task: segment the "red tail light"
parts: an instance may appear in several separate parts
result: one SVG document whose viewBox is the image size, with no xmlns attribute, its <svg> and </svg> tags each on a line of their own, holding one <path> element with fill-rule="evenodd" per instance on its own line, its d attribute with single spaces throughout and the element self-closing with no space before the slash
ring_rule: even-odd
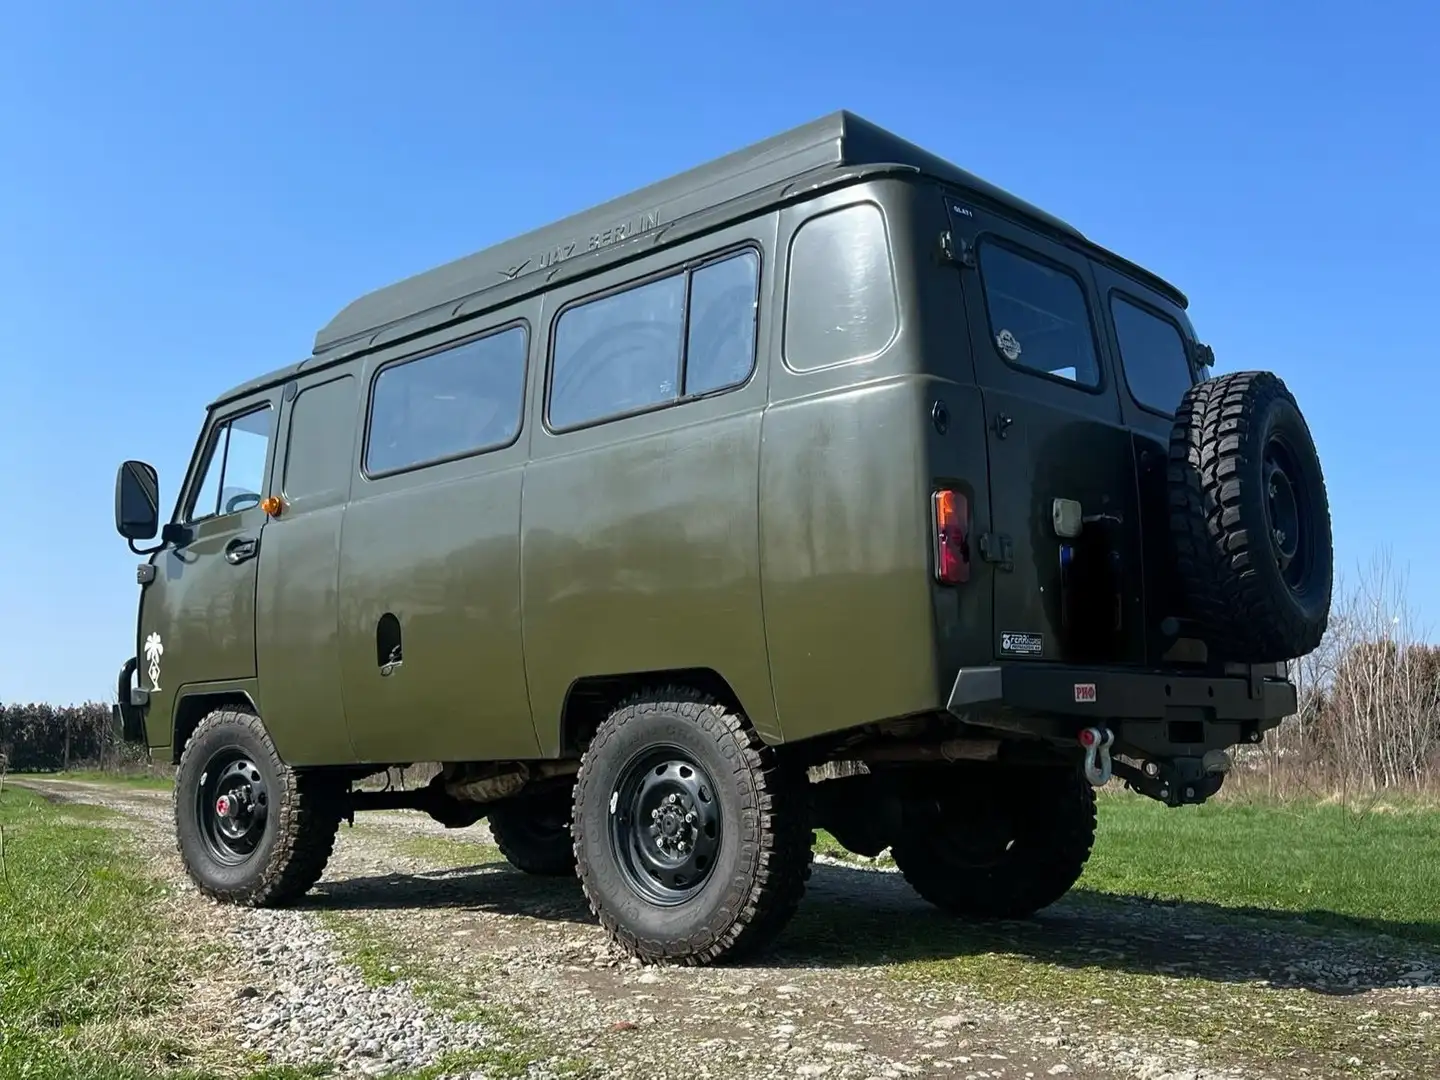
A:
<svg viewBox="0 0 1440 1080">
<path fill-rule="evenodd" d="M 932 500 L 933 522 L 936 541 L 936 579 L 942 583 L 953 584 L 968 582 L 970 574 L 970 554 L 968 542 L 969 522 L 968 498 L 963 493 L 948 489 L 935 491 Z"/>
</svg>

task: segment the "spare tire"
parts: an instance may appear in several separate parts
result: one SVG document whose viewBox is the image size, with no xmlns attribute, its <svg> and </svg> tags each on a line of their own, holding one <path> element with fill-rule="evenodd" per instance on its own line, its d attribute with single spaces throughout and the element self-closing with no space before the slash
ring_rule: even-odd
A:
<svg viewBox="0 0 1440 1080">
<path fill-rule="evenodd" d="M 1296 402 L 1282 380 L 1268 371 L 1230 373 L 1200 382 L 1188 390 L 1176 414 L 1169 445 L 1168 481 L 1175 564 L 1188 616 L 1216 659 L 1257 663 L 1279 662 L 1305 655 L 1318 645 L 1328 625 L 1333 573 L 1333 554 L 1329 506 L 1322 472 L 1310 432 Z"/>
</svg>

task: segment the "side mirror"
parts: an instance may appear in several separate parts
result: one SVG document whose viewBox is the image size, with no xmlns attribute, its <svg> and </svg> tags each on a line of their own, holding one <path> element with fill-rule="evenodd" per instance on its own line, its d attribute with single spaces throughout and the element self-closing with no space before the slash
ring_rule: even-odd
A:
<svg viewBox="0 0 1440 1080">
<path fill-rule="evenodd" d="M 120 467 L 117 474 L 115 496 L 116 528 L 120 535 L 130 541 L 149 539 L 155 536 L 158 528 L 159 508 L 158 474 L 153 467 L 143 461 L 127 460 Z"/>
</svg>

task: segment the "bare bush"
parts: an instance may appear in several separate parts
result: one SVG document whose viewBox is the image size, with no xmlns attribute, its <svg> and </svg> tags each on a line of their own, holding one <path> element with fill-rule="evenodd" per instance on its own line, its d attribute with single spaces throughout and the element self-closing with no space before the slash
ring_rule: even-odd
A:
<svg viewBox="0 0 1440 1080">
<path fill-rule="evenodd" d="M 1245 763 L 1262 774 L 1272 789 L 1297 785 L 1323 793 L 1374 792 L 1396 789 L 1419 791 L 1433 786 L 1440 761 L 1440 647 L 1427 643 L 1409 602 L 1406 575 L 1394 569 L 1389 553 L 1380 553 L 1363 566 L 1352 588 L 1338 574 L 1330 626 L 1318 649 L 1290 665 L 1299 698 L 1299 711 L 1268 736 L 1262 749 L 1247 756 Z"/>
</svg>

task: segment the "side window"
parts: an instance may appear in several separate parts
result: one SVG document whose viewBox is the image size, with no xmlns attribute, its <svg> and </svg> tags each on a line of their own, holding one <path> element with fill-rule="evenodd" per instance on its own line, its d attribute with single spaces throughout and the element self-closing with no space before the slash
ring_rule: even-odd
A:
<svg viewBox="0 0 1440 1080">
<path fill-rule="evenodd" d="M 299 392 L 291 406 L 283 489 L 288 498 L 299 499 L 347 488 L 351 469 L 357 392 L 355 377 L 346 375 L 341 378 L 307 387 Z"/>
<path fill-rule="evenodd" d="M 271 433 L 271 410 L 268 406 L 224 421 L 212 431 L 203 477 L 186 516 L 189 523 L 258 506 L 262 498 L 266 461 Z"/>
<path fill-rule="evenodd" d="M 760 260 L 756 251 L 748 250 L 566 308 L 555 322 L 547 420 L 553 429 L 562 430 L 737 386 L 747 380 L 754 367 Z"/>
<path fill-rule="evenodd" d="M 1135 402 L 1146 407 L 1172 416 L 1193 380 L 1185 344 L 1175 323 L 1115 294 L 1111 301 L 1111 310 L 1117 336 L 1125 379 Z"/>
<path fill-rule="evenodd" d="M 1003 358 L 1012 365 L 1091 388 L 1100 386 L 1100 374 L 1088 305 L 1081 284 L 1070 273 L 991 242 L 981 242 L 979 259 L 992 343 Z"/>
<path fill-rule="evenodd" d="M 549 410 L 550 426 L 561 429 L 675 400 L 679 396 L 678 382 L 684 314 L 685 275 L 678 274 L 564 310 L 555 327 Z"/>
<path fill-rule="evenodd" d="M 528 334 L 523 326 L 513 326 L 500 332 L 382 368 L 374 383 L 366 444 L 365 466 L 369 474 L 382 474 L 508 446 L 519 434 L 523 404 Z"/>
<path fill-rule="evenodd" d="M 749 377 L 755 359 L 758 298 L 759 257 L 754 251 L 697 268 L 691 279 L 685 366 L 685 393 L 702 394 L 743 383 Z"/>
<path fill-rule="evenodd" d="M 898 331 L 898 307 L 884 220 L 879 207 L 867 202 L 822 214 L 804 222 L 791 242 L 784 334 L 784 356 L 789 366 L 796 371 L 808 371 L 869 357 L 883 351 Z"/>
</svg>

